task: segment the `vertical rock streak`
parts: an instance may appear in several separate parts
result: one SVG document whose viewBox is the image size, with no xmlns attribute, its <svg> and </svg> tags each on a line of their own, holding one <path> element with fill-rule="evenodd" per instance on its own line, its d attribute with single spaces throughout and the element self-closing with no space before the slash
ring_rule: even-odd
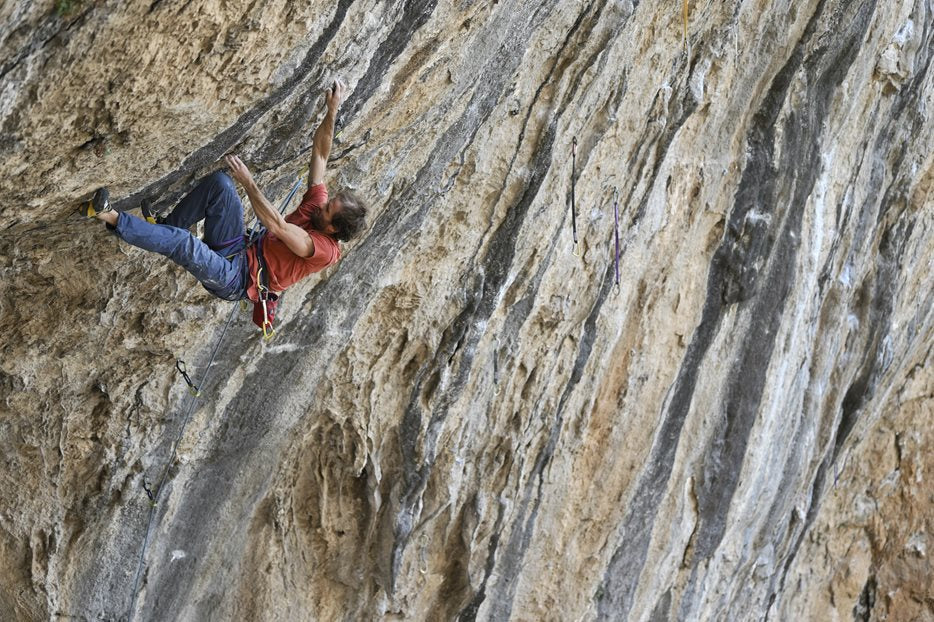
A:
<svg viewBox="0 0 934 622">
<path fill-rule="evenodd" d="M 613 264 L 607 264 L 594 302 L 585 320 L 570 378 L 561 393 L 554 415 L 549 414 L 550 424 L 546 424 L 548 435 L 546 441 L 537 453 L 526 482 L 515 521 L 497 569 L 502 578 L 497 587 L 489 613 L 490 619 L 507 619 L 511 618 L 522 563 L 529 548 L 543 496 L 544 472 L 551 460 L 564 424 L 566 404 L 583 377 L 585 367 L 590 359 L 596 337 L 596 322 L 614 282 Z M 596 60 L 596 51 L 577 74 L 573 86 L 569 92 L 574 93 L 583 76 Z M 663 151 L 667 150 L 676 131 L 689 113 L 685 113 L 672 130 L 666 132 Z M 586 168 L 589 152 L 585 152 L 582 162 L 582 169 Z M 592 21 L 597 21 L 601 15 L 603 7 L 599 7 Z M 625 19 L 613 32 L 619 33 L 625 25 Z M 579 24 L 575 24 L 569 35 L 574 33 Z M 621 100 L 621 95 L 616 100 L 617 107 Z M 487 578 L 493 568 L 487 568 Z M 653 176 L 659 171 L 656 165 Z M 470 606 L 476 608 L 475 600 Z"/>
<path fill-rule="evenodd" d="M 915 219 L 902 208 L 893 223 L 885 227 L 880 238 L 878 273 L 866 277 L 874 282 L 864 282 L 857 292 L 867 287 L 873 290 L 867 305 L 869 327 L 859 359 L 861 363 L 839 406 L 839 416 L 810 487 L 809 502 L 804 520 L 793 535 L 780 573 L 773 578 L 766 619 L 770 617 L 777 593 L 783 591 L 789 570 L 795 562 L 805 536 L 817 517 L 830 470 L 840 461 L 843 446 L 856 425 L 861 409 L 870 399 L 887 366 L 883 361 L 882 344 L 892 331 L 892 315 L 897 297 L 896 285 L 907 266 L 901 264 L 899 259 L 915 225 Z M 929 21 L 924 22 L 924 62 L 915 75 L 896 95 L 892 110 L 871 151 L 873 178 L 881 180 L 887 154 L 894 160 L 892 181 L 877 201 L 871 194 L 858 211 L 861 221 L 857 226 L 857 238 L 863 238 L 869 226 L 862 223 L 875 210 L 878 214 L 875 222 L 880 225 L 891 206 L 902 202 L 900 181 L 911 173 L 901 168 L 908 152 L 906 144 L 893 143 L 896 127 L 909 123 L 914 131 L 922 124 L 921 103 L 924 83 L 929 77 L 934 32 Z M 919 309 L 930 309 L 932 297 L 930 291 Z M 877 155 L 886 149 L 890 153 Z"/>
<path fill-rule="evenodd" d="M 518 203 L 508 211 L 505 219 L 493 233 L 485 255 L 471 271 L 479 275 L 472 280 L 465 308 L 445 331 L 431 367 L 422 368 L 403 421 L 403 449 L 407 487 L 403 499 L 404 508 L 399 516 L 405 519 L 397 524 L 394 552 L 394 576 L 398 571 L 403 549 L 412 526 L 413 512 L 424 490 L 436 450 L 435 441 L 442 425 L 448 417 L 450 406 L 462 392 L 471 369 L 477 344 L 483 335 L 483 330 L 496 308 L 496 301 L 505 285 L 515 251 L 515 234 L 525 223 L 529 211 L 550 168 L 556 129 L 553 119 L 536 147 L 528 182 Z M 434 404 L 427 426 L 429 433 L 426 443 L 425 460 L 421 465 L 416 465 L 416 444 L 421 426 L 421 413 L 420 398 L 425 392 L 425 377 L 438 377 L 458 351 L 460 354 L 456 375 Z M 536 94 L 529 109 L 517 146 L 518 151 L 525 136 L 525 128 L 538 98 Z M 427 384 L 431 391 L 437 387 L 437 382 Z M 425 395 L 430 400 L 435 396 Z"/>
<path fill-rule="evenodd" d="M 836 49 L 824 63 L 829 46 L 820 46 L 815 53 L 806 54 L 826 5 L 819 2 L 799 42 L 771 85 L 749 131 L 747 160 L 723 241 L 714 254 L 708 277 L 707 297 L 701 321 L 687 351 L 648 466 L 639 483 L 621 529 L 621 543 L 610 561 L 602 590 L 606 595 L 599 604 L 599 618 L 606 619 L 629 615 L 650 542 L 654 516 L 666 490 L 684 422 L 688 416 L 699 368 L 722 325 L 724 305 L 739 303 L 741 309 L 750 308 L 752 323 L 730 377 L 720 430 L 701 459 L 698 496 L 699 512 L 692 563 L 692 578 L 699 565 L 714 553 L 724 533 L 730 500 L 737 485 L 749 435 L 757 413 L 775 339 L 794 274 L 801 215 L 819 170 L 813 163 L 819 159 L 818 135 L 831 96 L 852 62 L 875 2 L 863 2 L 850 28 L 831 42 Z M 807 73 L 818 72 L 808 82 L 815 90 L 805 101 L 803 115 L 792 112 L 779 167 L 774 164 L 776 124 L 795 74 L 803 67 Z M 758 293 L 759 268 L 764 263 L 772 266 L 764 293 Z M 766 221 L 748 219 L 753 210 L 772 216 Z M 770 225 L 783 221 L 782 230 L 770 232 Z M 783 205 L 782 197 L 791 191 L 791 200 Z M 807 127 L 799 133 L 797 121 Z M 693 603 L 683 602 L 682 608 L 689 608 Z M 831 84 L 820 81 L 830 76 Z"/>
</svg>

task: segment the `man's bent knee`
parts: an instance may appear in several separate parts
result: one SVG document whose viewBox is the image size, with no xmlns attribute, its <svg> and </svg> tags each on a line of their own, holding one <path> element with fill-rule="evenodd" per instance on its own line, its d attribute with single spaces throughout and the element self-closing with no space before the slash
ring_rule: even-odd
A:
<svg viewBox="0 0 934 622">
<path fill-rule="evenodd" d="M 209 185 L 225 192 L 230 192 L 236 194 L 236 188 L 232 178 L 224 172 L 219 170 L 205 177 L 202 183 L 209 184 Z"/>
</svg>

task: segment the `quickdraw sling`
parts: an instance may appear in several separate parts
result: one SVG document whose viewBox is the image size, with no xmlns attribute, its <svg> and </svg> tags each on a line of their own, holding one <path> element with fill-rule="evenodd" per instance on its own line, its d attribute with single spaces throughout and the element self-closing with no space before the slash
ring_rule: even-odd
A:
<svg viewBox="0 0 934 622">
<path fill-rule="evenodd" d="M 259 299 L 254 305 L 252 320 L 256 325 L 262 329 L 264 339 L 268 341 L 275 335 L 273 324 L 281 293 L 274 292 L 270 289 L 269 272 L 263 253 L 262 243 L 266 236 L 261 236 L 256 243 L 257 271 L 255 277 Z"/>
</svg>

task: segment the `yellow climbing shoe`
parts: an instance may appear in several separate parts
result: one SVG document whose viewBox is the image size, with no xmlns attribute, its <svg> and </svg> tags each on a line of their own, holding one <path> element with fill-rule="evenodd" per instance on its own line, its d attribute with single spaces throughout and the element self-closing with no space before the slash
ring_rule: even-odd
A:
<svg viewBox="0 0 934 622">
<path fill-rule="evenodd" d="M 81 213 L 88 218 L 93 218 L 98 214 L 113 211 L 109 201 L 109 192 L 105 186 L 97 190 L 91 199 L 83 204 L 81 208 Z"/>
</svg>

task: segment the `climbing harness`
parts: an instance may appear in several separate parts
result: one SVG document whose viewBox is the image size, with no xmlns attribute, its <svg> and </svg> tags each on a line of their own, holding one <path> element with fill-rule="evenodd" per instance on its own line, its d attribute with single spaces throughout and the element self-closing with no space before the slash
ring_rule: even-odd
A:
<svg viewBox="0 0 934 622">
<path fill-rule="evenodd" d="M 571 204 L 572 226 L 572 232 L 575 256 L 581 257 L 579 249 L 576 222 L 576 214 L 575 195 L 576 189 L 575 182 L 576 160 L 576 155 L 577 139 L 575 135 L 572 140 L 572 160 L 571 183 Z"/>
<path fill-rule="evenodd" d="M 176 358 L 176 368 L 183 377 L 188 386 L 189 392 L 193 397 L 200 397 L 200 388 L 194 384 L 187 372 L 187 367 L 185 361 Z"/>
<path fill-rule="evenodd" d="M 132 619 L 139 591 L 139 585 L 147 549 L 151 539 L 159 496 L 163 489 L 171 466 L 177 457 L 177 450 L 193 411 L 194 404 L 201 396 L 200 387 L 193 382 L 188 372 L 186 363 L 180 359 L 176 359 L 176 368 L 182 375 L 188 386 L 190 395 L 187 410 L 174 440 L 170 454 L 162 469 L 157 485 L 153 489 L 145 477 L 142 482 L 142 487 L 151 503 L 145 535 L 140 551 L 132 592 L 130 604 L 126 617 L 127 621 Z M 211 367 L 239 306 L 233 305 L 223 329 L 213 348 L 209 361 L 202 376 L 200 386 L 206 386 Z M 280 214 L 285 210 L 301 185 L 301 171 L 289 194 L 279 207 Z M 260 235 L 260 227 L 255 226 L 258 219 L 254 216 L 249 228 L 250 232 L 247 238 L 247 247 Z"/>
<path fill-rule="evenodd" d="M 615 247 L 615 288 L 617 295 L 620 291 L 620 282 L 619 261 L 620 257 L 619 238 L 619 217 L 618 202 L 619 192 L 618 188 L 615 188 L 614 195 L 613 210 L 614 208 L 614 219 L 615 225 L 614 229 Z"/>
</svg>

